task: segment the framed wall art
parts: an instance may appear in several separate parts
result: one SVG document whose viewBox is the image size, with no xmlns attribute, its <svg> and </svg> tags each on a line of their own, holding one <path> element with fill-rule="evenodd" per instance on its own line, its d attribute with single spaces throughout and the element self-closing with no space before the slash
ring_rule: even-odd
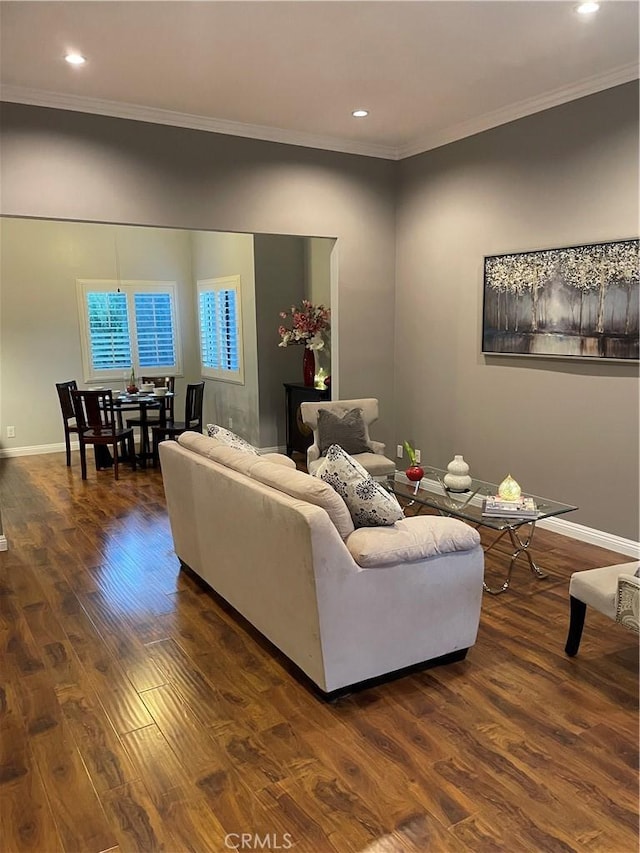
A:
<svg viewBox="0 0 640 853">
<path fill-rule="evenodd" d="M 484 257 L 483 327 L 482 352 L 486 354 L 500 354 L 582 358 L 608 360 L 639 360 L 639 239 L 628 239 L 616 241 Z"/>
</svg>

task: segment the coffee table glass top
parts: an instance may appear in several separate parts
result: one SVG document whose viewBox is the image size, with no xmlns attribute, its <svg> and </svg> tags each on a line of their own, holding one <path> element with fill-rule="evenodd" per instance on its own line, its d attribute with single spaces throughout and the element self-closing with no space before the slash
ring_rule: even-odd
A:
<svg viewBox="0 0 640 853">
<path fill-rule="evenodd" d="M 407 481 L 403 471 L 397 471 L 386 476 L 386 485 L 395 495 L 420 505 L 432 508 L 443 514 L 448 514 L 478 524 L 498 530 L 505 530 L 529 523 L 534 519 L 488 517 L 482 515 L 482 502 L 485 497 L 497 495 L 499 484 L 473 479 L 469 490 L 465 492 L 453 492 L 445 487 L 443 478 L 447 471 L 423 465 L 424 475 L 416 491 L 416 484 Z M 537 520 L 577 510 L 577 506 L 561 503 L 523 491 L 523 496 L 534 498 L 538 511 Z"/>
</svg>

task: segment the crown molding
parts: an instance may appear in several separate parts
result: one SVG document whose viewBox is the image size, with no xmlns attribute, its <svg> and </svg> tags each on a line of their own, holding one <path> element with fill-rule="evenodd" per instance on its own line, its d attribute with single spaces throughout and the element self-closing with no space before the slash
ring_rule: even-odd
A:
<svg viewBox="0 0 640 853">
<path fill-rule="evenodd" d="M 3 84 L 0 88 L 0 100 L 10 102 L 107 116 L 157 124 L 167 125 L 279 143 L 393 160 L 397 159 L 397 151 L 395 147 L 356 141 L 272 127 L 225 120 L 126 103 Z"/>
<path fill-rule="evenodd" d="M 631 63 L 602 74 L 587 78 L 575 83 L 479 116 L 469 121 L 419 137 L 406 145 L 396 147 L 350 140 L 272 127 L 225 120 L 126 103 L 16 86 L 4 85 L 0 87 L 0 100 L 10 102 L 107 116 L 236 136 L 278 143 L 398 161 L 431 150 L 538 112 L 638 79 L 640 72 L 638 63 Z"/>
<path fill-rule="evenodd" d="M 638 63 L 634 62 L 614 69 L 607 73 L 586 78 L 572 85 L 553 90 L 536 97 L 517 102 L 495 111 L 481 115 L 473 119 L 419 138 L 405 146 L 399 146 L 396 159 L 401 160 L 476 134 L 544 110 L 638 79 L 640 72 Z"/>
</svg>

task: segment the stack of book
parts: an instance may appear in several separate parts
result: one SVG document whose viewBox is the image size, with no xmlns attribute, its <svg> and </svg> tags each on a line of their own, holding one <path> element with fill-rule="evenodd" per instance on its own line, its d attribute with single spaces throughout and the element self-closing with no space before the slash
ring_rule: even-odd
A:
<svg viewBox="0 0 640 853">
<path fill-rule="evenodd" d="M 523 497 L 515 501 L 507 501 L 502 499 L 498 496 L 493 496 L 483 499 L 482 516 L 492 517 L 522 519 L 534 519 L 538 517 L 538 512 L 537 507 L 533 498 L 527 497 Z"/>
</svg>

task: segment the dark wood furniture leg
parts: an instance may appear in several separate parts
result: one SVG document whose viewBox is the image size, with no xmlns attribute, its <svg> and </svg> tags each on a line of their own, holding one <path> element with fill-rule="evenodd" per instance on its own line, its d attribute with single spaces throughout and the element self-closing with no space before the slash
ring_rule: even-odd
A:
<svg viewBox="0 0 640 853">
<path fill-rule="evenodd" d="M 570 624 L 565 649 L 566 654 L 573 657 L 577 654 L 579 647 L 583 630 L 586 611 L 586 604 L 573 596 L 570 596 Z"/>
</svg>

